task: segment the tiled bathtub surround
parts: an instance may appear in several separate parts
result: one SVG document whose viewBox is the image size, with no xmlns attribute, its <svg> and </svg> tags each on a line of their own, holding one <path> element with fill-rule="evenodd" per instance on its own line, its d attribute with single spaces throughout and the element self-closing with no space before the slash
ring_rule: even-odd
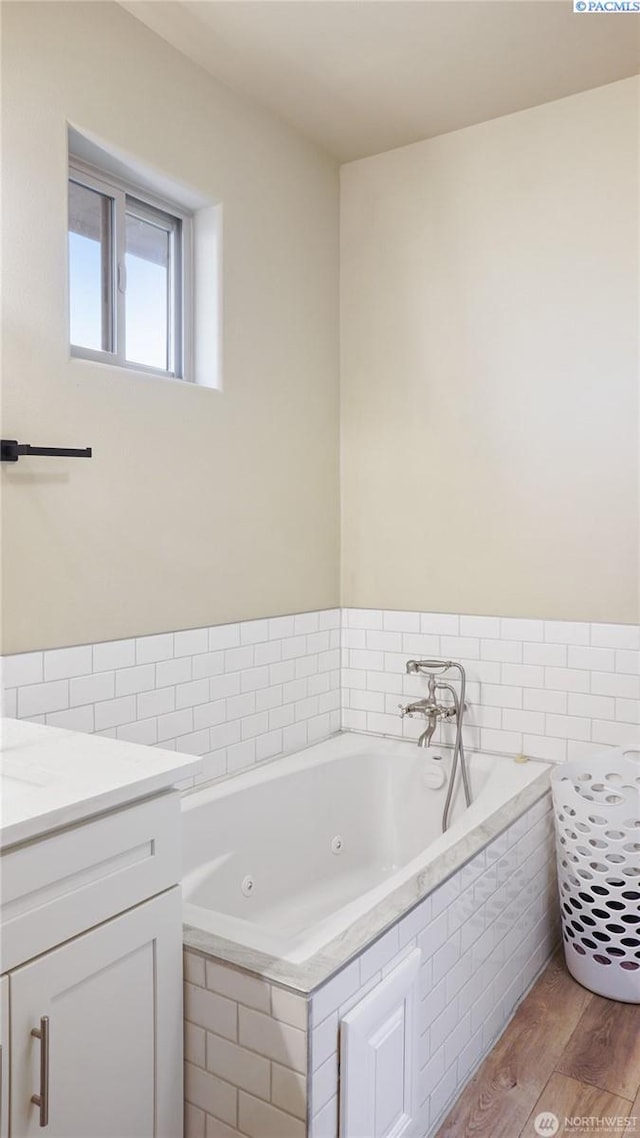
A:
<svg viewBox="0 0 640 1138">
<path fill-rule="evenodd" d="M 417 1060 L 414 1076 L 418 1083 L 419 1118 L 415 1133 L 426 1137 L 432 1133 L 477 1066 L 506 1025 L 515 1008 L 549 957 L 558 936 L 551 805 L 548 794 L 327 984 L 312 994 L 310 1012 L 309 1138 L 338 1138 L 338 1027 L 340 1019 L 416 945 L 421 951 Z"/>
<path fill-rule="evenodd" d="M 411 657 L 442 657 L 460 661 L 466 667 L 468 684 L 464 736 L 467 747 L 512 754 L 520 753 L 554 762 L 584 757 L 605 747 L 640 741 L 640 626 L 615 625 L 357 609 L 343 609 L 342 614 L 342 724 L 344 728 L 414 738 L 425 728 L 423 720 L 399 719 L 398 704 L 426 693 L 425 678 L 405 675 L 405 661 Z M 443 725 L 433 740 L 452 742 L 452 726 Z"/>
<path fill-rule="evenodd" d="M 414 948 L 421 949 L 415 1078 L 418 1084 L 419 1116 L 415 1134 L 430 1135 L 474 1070 L 496 1040 L 553 949 L 558 934 L 551 805 L 548 794 L 491 843 L 308 998 L 188 950 L 185 955 L 186 1138 L 305 1138 L 338 1138 L 338 1056 L 340 1019 Z"/>
<path fill-rule="evenodd" d="M 229 1138 L 238 1134 L 251 1138 L 303 1138 L 306 1132 L 307 1004 L 304 998 L 191 952 L 185 952 L 185 1138 Z"/>
<path fill-rule="evenodd" d="M 340 727 L 340 610 L 328 610 L 69 648 L 9 656 L 2 660 L 5 714 L 52 725 L 176 750 L 203 757 L 203 781 L 325 738 Z"/>
</svg>

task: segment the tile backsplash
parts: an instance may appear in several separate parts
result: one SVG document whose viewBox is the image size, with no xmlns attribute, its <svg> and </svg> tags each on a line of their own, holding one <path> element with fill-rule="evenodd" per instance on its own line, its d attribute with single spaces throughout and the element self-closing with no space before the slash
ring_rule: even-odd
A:
<svg viewBox="0 0 640 1138">
<path fill-rule="evenodd" d="M 555 762 L 585 756 L 608 745 L 640 743 L 640 626 L 599 624 L 381 610 L 333 609 L 4 657 L 2 661 L 5 715 L 203 756 L 203 779 L 211 779 L 326 738 L 340 728 L 415 739 L 423 728 L 423 720 L 399 719 L 398 704 L 426 694 L 425 678 L 405 675 L 408 657 L 446 657 L 462 662 L 468 678 L 465 736 L 466 747 L 536 757 Z M 452 725 L 440 725 L 433 743 L 451 743 Z"/>
<path fill-rule="evenodd" d="M 340 610 L 328 610 L 68 648 L 7 656 L 2 660 L 4 714 L 48 725 L 167 748 L 203 757 L 203 780 L 208 780 L 327 737 L 340 728 Z"/>
<path fill-rule="evenodd" d="M 640 626 L 618 625 L 360 609 L 342 609 L 342 726 L 349 729 L 415 739 L 425 727 L 423 719 L 399 719 L 398 705 L 427 693 L 424 677 L 406 675 L 405 664 L 409 657 L 437 657 L 461 661 L 467 672 L 467 706 L 464 736 L 466 747 L 539 758 L 555 762 L 584 757 L 609 745 L 640 743 Z M 433 743 L 452 743 L 453 725 L 440 724 Z"/>
</svg>

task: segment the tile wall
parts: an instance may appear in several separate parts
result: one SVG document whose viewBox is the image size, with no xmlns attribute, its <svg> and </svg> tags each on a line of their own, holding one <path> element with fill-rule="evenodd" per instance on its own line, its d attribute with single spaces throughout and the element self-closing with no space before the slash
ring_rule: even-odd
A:
<svg viewBox="0 0 640 1138">
<path fill-rule="evenodd" d="M 419 1113 L 416 1134 L 432 1135 L 475 1069 L 502 1032 L 518 1004 L 546 962 L 558 938 L 557 899 L 553 852 L 553 830 L 550 795 L 546 796 L 352 962 L 310 997 L 309 1138 L 338 1138 L 338 1051 L 340 1018 L 416 946 L 421 949 L 417 1069 Z"/>
<path fill-rule="evenodd" d="M 340 610 L 321 611 L 68 648 L 7 656 L 2 661 L 4 714 L 67 729 L 97 734 L 202 756 L 204 781 L 323 739 L 340 728 Z"/>
<path fill-rule="evenodd" d="M 511 754 L 521 753 L 554 762 L 583 758 L 607 746 L 640 742 L 640 626 L 614 625 L 374 610 L 344 609 L 342 613 L 342 725 L 346 729 L 415 738 L 425 728 L 422 719 L 399 719 L 398 704 L 426 694 L 425 678 L 405 675 L 405 661 L 411 657 L 438 657 L 459 660 L 467 670 L 466 747 Z M 444 725 L 434 737 L 434 742 L 452 742 L 452 726 Z"/>
<path fill-rule="evenodd" d="M 305 998 L 190 951 L 185 951 L 185 1138 L 300 1138 L 306 1136 L 307 1003 Z"/>
</svg>

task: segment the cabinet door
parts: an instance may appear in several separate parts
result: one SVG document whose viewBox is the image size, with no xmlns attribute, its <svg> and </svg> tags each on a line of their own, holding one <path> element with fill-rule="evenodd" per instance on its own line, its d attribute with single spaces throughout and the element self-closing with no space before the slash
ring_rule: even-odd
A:
<svg viewBox="0 0 640 1138">
<path fill-rule="evenodd" d="M 415 1045 L 415 1010 L 416 988 L 421 955 L 416 948 L 340 1021 L 341 1061 L 340 1098 L 340 1138 L 398 1138 L 409 1135 L 416 1112 L 414 1067 L 417 1061 Z"/>
<path fill-rule="evenodd" d="M 46 1091 L 41 1073 L 41 1040 L 30 1033 L 40 1027 L 41 1017 L 49 1017 L 48 1095 L 49 1103 L 48 1138 L 180 1138 L 182 1131 L 182 1096 L 181 893 L 176 887 L 46 954 L 10 974 L 11 1032 L 11 1138 L 30 1138 L 41 1133 L 39 1107 L 31 1103 L 31 1096 Z"/>
</svg>

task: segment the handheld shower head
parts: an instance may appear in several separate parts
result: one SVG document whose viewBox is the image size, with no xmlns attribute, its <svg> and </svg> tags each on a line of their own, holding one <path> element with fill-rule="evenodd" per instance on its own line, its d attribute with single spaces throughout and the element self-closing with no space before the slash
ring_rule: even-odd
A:
<svg viewBox="0 0 640 1138">
<path fill-rule="evenodd" d="M 444 660 L 427 659 L 415 660 L 413 659 L 406 662 L 406 674 L 418 674 L 428 672 L 445 671 L 454 665 L 452 661 Z"/>
</svg>

